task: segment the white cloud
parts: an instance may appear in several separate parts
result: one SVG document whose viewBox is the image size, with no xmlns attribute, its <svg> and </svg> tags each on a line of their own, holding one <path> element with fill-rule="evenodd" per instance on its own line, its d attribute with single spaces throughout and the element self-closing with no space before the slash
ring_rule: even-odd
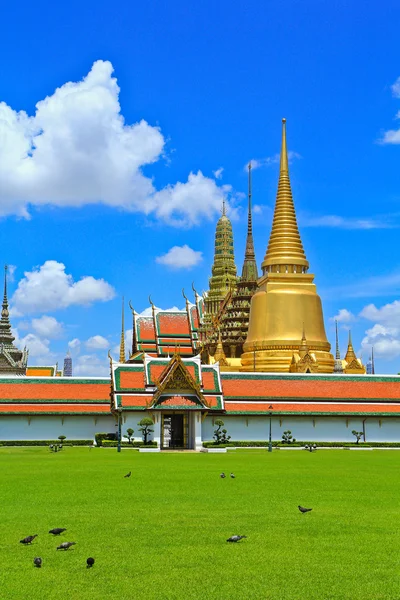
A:
<svg viewBox="0 0 400 600">
<path fill-rule="evenodd" d="M 27 112 L 14 110 L 4 102 L 0 102 L 0 215 L 14 214 L 29 218 L 29 205 L 83 206 L 87 204 L 100 203 L 146 214 L 152 213 L 173 225 L 186 226 L 196 224 L 203 218 L 212 218 L 230 192 L 229 186 L 218 187 L 213 179 L 205 177 L 200 171 L 189 175 L 187 182 L 171 185 L 160 191 L 155 189 L 152 178 L 144 175 L 142 168 L 163 158 L 165 140 L 159 128 L 141 120 L 131 125 L 125 123 L 119 102 L 119 89 L 116 78 L 112 77 L 113 67 L 109 61 L 97 60 L 82 81 L 65 83 L 52 94 L 37 103 L 35 115 L 29 117 Z M 219 168 L 217 177 L 222 173 Z"/>
<path fill-rule="evenodd" d="M 159 310 L 163 310 L 170 312 L 185 312 L 186 310 L 185 308 L 181 309 L 175 306 L 173 306 L 173 307 L 165 309 L 159 308 L 160 307 L 155 307 L 156 311 Z M 148 316 L 152 316 L 152 307 L 151 306 L 144 309 L 141 313 L 137 313 L 141 316 L 145 316 L 144 317 Z"/>
<path fill-rule="evenodd" d="M 68 346 L 70 350 L 74 350 L 78 348 L 80 348 L 81 343 L 79 339 L 78 338 L 74 338 L 74 339 L 68 342 Z"/>
<path fill-rule="evenodd" d="M 73 372 L 75 376 L 94 376 L 109 377 L 110 373 L 110 369 L 109 364 L 107 357 L 101 358 L 94 354 L 89 354 L 87 355 L 80 355 L 73 363 Z"/>
<path fill-rule="evenodd" d="M 386 327 L 380 324 L 376 324 L 365 332 L 366 334 L 361 343 L 362 348 L 368 352 L 370 352 L 372 346 L 374 349 L 374 356 L 392 360 L 400 355 L 400 329 L 397 327 Z"/>
<path fill-rule="evenodd" d="M 226 199 L 232 193 L 232 189 L 230 185 L 217 186 L 215 180 L 205 177 L 200 170 L 196 173 L 190 172 L 187 182 L 184 183 L 178 182 L 174 185 L 170 185 L 155 193 L 148 201 L 148 205 L 158 218 L 173 226 L 184 227 L 199 224 L 201 219 L 212 219 L 221 209 L 223 200 Z M 231 206 L 231 211 L 235 211 Z"/>
<path fill-rule="evenodd" d="M 301 213 L 299 215 L 299 224 L 303 227 L 322 227 L 348 229 L 363 229 L 367 230 L 376 229 L 387 229 L 398 228 L 399 224 L 393 221 L 394 216 L 388 215 L 375 218 L 358 218 L 344 217 L 336 215 L 332 215 L 312 216 Z"/>
<path fill-rule="evenodd" d="M 213 171 L 213 176 L 214 174 L 215 179 L 221 179 L 223 175 L 224 168 L 222 166 L 215 171 Z"/>
<path fill-rule="evenodd" d="M 339 323 L 346 324 L 344 323 L 349 323 L 355 320 L 355 316 L 349 311 L 346 309 L 341 309 L 337 312 L 339 313 L 333 317 L 330 318 L 331 321 L 336 321 Z"/>
<path fill-rule="evenodd" d="M 63 333 L 63 325 L 57 321 L 54 317 L 44 315 L 39 318 L 34 318 L 31 323 L 33 330 L 40 336 L 48 338 L 56 338 L 60 337 Z"/>
<path fill-rule="evenodd" d="M 360 316 L 375 323 L 370 329 L 366 330 L 365 335 L 362 341 L 362 347 L 367 349 L 373 346 L 375 355 L 387 359 L 394 359 L 400 355 L 400 301 L 397 300 L 378 308 L 373 304 L 366 305 L 360 313 Z"/>
<path fill-rule="evenodd" d="M 17 289 L 12 298 L 13 314 L 17 316 L 34 312 L 52 311 L 65 308 L 71 305 L 89 305 L 97 301 L 108 301 L 116 295 L 112 286 L 102 279 L 96 279 L 91 276 L 82 277 L 79 281 L 74 282 L 73 277 L 65 272 L 65 265 L 53 260 L 49 260 L 39 267 L 30 272 L 24 272 L 25 277 L 19 281 Z"/>
<path fill-rule="evenodd" d="M 20 349 L 26 347 L 29 351 L 29 357 L 34 358 L 39 356 L 46 357 L 45 361 L 50 354 L 49 343 L 50 345 L 49 339 L 41 339 L 37 334 L 29 333 L 21 338 L 19 335 L 18 329 L 13 329 L 12 331 L 15 338 L 14 344 Z"/>
<path fill-rule="evenodd" d="M 264 206 L 262 205 L 255 204 L 252 209 L 253 213 L 256 214 L 262 214 L 263 210 L 264 210 Z"/>
<path fill-rule="evenodd" d="M 252 170 L 280 163 L 280 153 L 275 154 L 275 155 L 259 159 L 252 159 L 245 164 L 244 169 L 245 172 L 248 172 L 248 166 L 251 161 Z M 290 164 L 294 159 L 298 159 L 302 158 L 301 155 L 296 152 L 292 151 L 288 151 L 288 159 Z"/>
<path fill-rule="evenodd" d="M 189 269 L 199 264 L 202 260 L 202 252 L 194 250 L 187 245 L 182 246 L 174 246 L 165 254 L 156 258 L 156 262 L 167 266 L 173 269 Z"/>
<path fill-rule="evenodd" d="M 400 144 L 400 129 L 395 129 L 389 130 L 384 132 L 383 137 L 379 141 L 380 143 L 385 144 Z M 400 98 L 400 76 L 396 81 L 391 87 L 392 93 L 395 98 Z M 400 119 L 400 111 L 398 111 L 395 117 L 396 119 Z"/>
<path fill-rule="evenodd" d="M 102 349 L 104 350 L 109 348 L 110 344 L 108 340 L 102 336 L 100 335 L 96 335 L 91 337 L 85 342 L 85 346 L 89 349 L 95 350 L 98 349 Z"/>
</svg>

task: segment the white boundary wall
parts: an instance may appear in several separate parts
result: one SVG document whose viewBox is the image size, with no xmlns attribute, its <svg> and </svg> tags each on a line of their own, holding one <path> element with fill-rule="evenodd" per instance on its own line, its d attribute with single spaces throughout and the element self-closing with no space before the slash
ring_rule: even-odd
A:
<svg viewBox="0 0 400 600">
<path fill-rule="evenodd" d="M 290 430 L 294 438 L 300 441 L 341 441 L 353 442 L 356 440 L 351 430 L 363 431 L 363 420 L 365 419 L 366 442 L 400 442 L 400 417 L 328 417 L 276 416 L 272 416 L 272 439 L 276 441 L 281 440 L 284 431 Z M 215 428 L 213 424 L 216 419 L 221 418 L 224 422 L 224 426 L 233 441 L 267 441 L 269 436 L 269 416 L 232 416 L 206 417 L 202 427 L 202 433 L 203 441 L 212 441 Z"/>
</svg>

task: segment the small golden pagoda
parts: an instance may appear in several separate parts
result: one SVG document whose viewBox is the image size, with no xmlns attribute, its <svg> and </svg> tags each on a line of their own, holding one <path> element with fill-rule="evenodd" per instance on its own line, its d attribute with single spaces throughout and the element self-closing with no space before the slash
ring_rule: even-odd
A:
<svg viewBox="0 0 400 600">
<path fill-rule="evenodd" d="M 312 357 L 313 369 L 318 367 L 318 373 L 332 373 L 334 369 L 334 358 L 330 351 L 331 347 L 326 336 L 321 301 L 316 291 L 313 274 L 308 273 L 309 264 L 306 258 L 298 229 L 289 176 L 286 140 L 286 119 L 283 118 L 279 181 L 272 228 L 268 246 L 262 266 L 262 275 L 258 282 L 258 289 L 252 298 L 248 333 L 241 359 L 243 371 L 285 372 L 294 371 L 293 356 L 300 354 L 304 329 L 307 333 L 307 353 Z"/>
<path fill-rule="evenodd" d="M 347 351 L 345 356 L 344 363 L 344 372 L 347 374 L 365 374 L 366 372 L 365 366 L 362 363 L 361 359 L 357 357 L 352 344 L 351 331 L 349 331 L 349 335 Z"/>
</svg>

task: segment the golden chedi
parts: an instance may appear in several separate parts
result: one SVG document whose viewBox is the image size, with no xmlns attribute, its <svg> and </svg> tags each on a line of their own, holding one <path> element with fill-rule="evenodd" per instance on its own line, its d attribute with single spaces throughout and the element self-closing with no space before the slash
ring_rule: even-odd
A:
<svg viewBox="0 0 400 600">
<path fill-rule="evenodd" d="M 321 300 L 317 294 L 313 275 L 308 273 L 309 264 L 306 258 L 298 229 L 289 176 L 286 140 L 286 119 L 283 120 L 282 143 L 278 189 L 271 234 L 267 250 L 262 265 L 262 275 L 258 282 L 258 289 L 252 297 L 248 332 L 241 359 L 243 371 L 286 372 L 296 372 L 294 358 L 304 344 L 304 330 L 307 337 L 307 351 L 313 359 L 314 366 L 312 370 L 324 373 L 332 373 L 334 368 L 334 358 L 330 351 L 331 346 L 326 337 Z"/>
</svg>

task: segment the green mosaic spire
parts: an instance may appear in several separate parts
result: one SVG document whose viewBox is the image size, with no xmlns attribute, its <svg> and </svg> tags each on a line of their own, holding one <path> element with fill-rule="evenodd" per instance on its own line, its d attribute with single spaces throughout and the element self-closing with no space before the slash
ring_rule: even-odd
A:
<svg viewBox="0 0 400 600">
<path fill-rule="evenodd" d="M 218 221 L 216 229 L 214 262 L 212 268 L 212 275 L 209 281 L 209 290 L 206 300 L 206 311 L 210 314 L 215 314 L 219 311 L 220 304 L 224 299 L 226 295 L 237 283 L 237 273 L 234 258 L 234 248 L 232 226 L 231 222 L 226 215 L 225 200 L 223 203 L 222 215 Z"/>
</svg>

